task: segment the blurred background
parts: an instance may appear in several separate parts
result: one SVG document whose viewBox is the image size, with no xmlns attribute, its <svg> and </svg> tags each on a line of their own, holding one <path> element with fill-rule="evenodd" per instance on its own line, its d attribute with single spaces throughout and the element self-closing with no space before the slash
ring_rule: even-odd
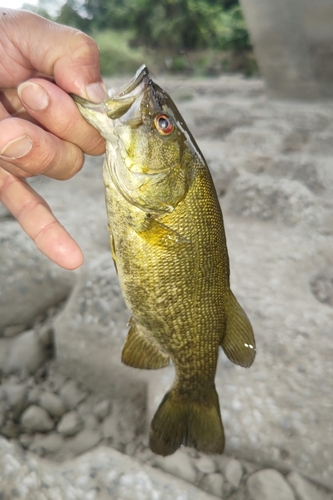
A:
<svg viewBox="0 0 333 500">
<path fill-rule="evenodd" d="M 185 73 L 189 75 L 211 76 L 219 74 L 223 71 L 236 71 L 251 75 L 256 73 L 257 69 L 244 19 L 238 0 L 162 0 L 158 2 L 151 0 L 81 0 L 38 0 L 38 4 L 24 3 L 23 7 L 55 21 L 78 28 L 93 37 L 100 47 L 102 72 L 106 77 L 117 74 L 132 73 L 145 61 L 149 68 L 155 72 Z"/>
</svg>

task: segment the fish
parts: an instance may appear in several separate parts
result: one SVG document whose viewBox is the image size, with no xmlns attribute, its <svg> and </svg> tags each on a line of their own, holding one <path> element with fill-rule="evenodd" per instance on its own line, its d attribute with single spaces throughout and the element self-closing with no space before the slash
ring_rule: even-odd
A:
<svg viewBox="0 0 333 500">
<path fill-rule="evenodd" d="M 220 345 L 230 361 L 244 367 L 250 367 L 255 358 L 256 348 L 253 331 L 250 321 L 231 290 L 228 252 L 221 208 L 208 166 L 194 138 L 170 96 L 152 80 L 147 67 L 143 65 L 130 82 L 121 88 L 110 91 L 109 96 L 100 104 L 92 103 L 78 96 L 72 96 L 84 118 L 97 129 L 106 140 L 106 153 L 103 169 L 103 175 L 111 250 L 125 302 L 132 315 L 121 358 L 125 365 L 141 369 L 156 370 L 173 363 L 175 370 L 174 383 L 161 402 L 152 420 L 149 433 L 150 448 L 154 453 L 164 456 L 170 455 L 183 445 L 208 454 L 221 454 L 225 446 L 225 438 L 215 380 Z"/>
</svg>

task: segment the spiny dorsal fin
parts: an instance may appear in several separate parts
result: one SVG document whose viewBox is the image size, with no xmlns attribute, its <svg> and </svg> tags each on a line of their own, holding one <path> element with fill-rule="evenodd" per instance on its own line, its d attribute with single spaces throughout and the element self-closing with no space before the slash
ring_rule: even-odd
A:
<svg viewBox="0 0 333 500">
<path fill-rule="evenodd" d="M 243 367 L 249 367 L 253 363 L 256 352 L 256 346 L 252 327 L 249 320 L 230 289 L 226 327 L 226 331 L 222 341 L 221 345 L 227 357 L 233 362 Z"/>
<path fill-rule="evenodd" d="M 132 318 L 130 321 L 131 326 L 126 339 L 122 354 L 122 362 L 127 365 L 132 367 L 144 369 L 157 369 L 162 368 L 168 365 L 170 360 L 169 356 L 165 354 L 148 338 L 139 331 L 135 322 Z"/>
</svg>

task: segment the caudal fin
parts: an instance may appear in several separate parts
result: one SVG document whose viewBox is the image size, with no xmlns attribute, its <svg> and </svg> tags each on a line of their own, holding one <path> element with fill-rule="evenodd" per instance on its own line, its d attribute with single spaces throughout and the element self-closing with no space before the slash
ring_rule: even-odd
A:
<svg viewBox="0 0 333 500">
<path fill-rule="evenodd" d="M 225 441 L 224 434 L 219 405 L 218 396 L 214 386 L 205 396 L 204 401 L 195 401 L 178 394 L 176 388 L 171 389 L 165 396 L 156 412 L 151 424 L 150 433 L 150 447 L 153 452 L 160 455 L 165 456 L 173 454 L 182 444 L 191 447 L 208 454 L 219 454 L 223 452 Z"/>
</svg>

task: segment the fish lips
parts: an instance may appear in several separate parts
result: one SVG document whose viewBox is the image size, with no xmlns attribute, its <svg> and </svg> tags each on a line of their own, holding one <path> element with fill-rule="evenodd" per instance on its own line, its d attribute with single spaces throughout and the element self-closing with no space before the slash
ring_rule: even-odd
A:
<svg viewBox="0 0 333 500">
<path fill-rule="evenodd" d="M 142 121 L 140 106 L 143 95 L 150 83 L 149 71 L 147 67 L 144 65 L 139 68 L 132 80 L 127 84 L 119 89 L 109 91 L 109 97 L 105 99 L 102 103 L 93 103 L 83 98 L 73 94 L 71 94 L 72 97 L 77 104 L 85 110 L 95 113 L 100 113 L 105 114 L 112 120 L 120 120 L 121 123 L 126 125 L 135 126 L 139 125 Z"/>
</svg>

